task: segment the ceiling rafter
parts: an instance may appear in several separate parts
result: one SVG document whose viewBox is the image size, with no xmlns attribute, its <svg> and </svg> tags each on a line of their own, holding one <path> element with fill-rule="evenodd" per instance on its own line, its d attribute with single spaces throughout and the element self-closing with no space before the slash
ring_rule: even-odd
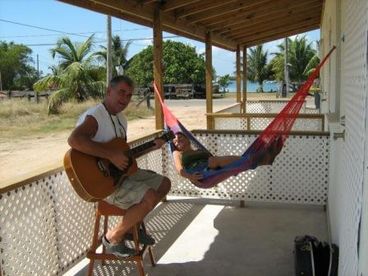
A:
<svg viewBox="0 0 368 276">
<path fill-rule="evenodd" d="M 307 8 L 306 7 L 317 2 L 322 4 L 322 0 L 297 1 L 284 0 L 280 0 L 275 3 L 267 5 L 263 7 L 253 9 L 249 11 L 239 14 L 229 15 L 226 17 L 219 18 L 216 20 L 212 20 L 209 22 L 203 22 L 208 28 L 214 31 L 228 27 L 238 23 L 238 20 L 244 20 L 244 22 L 252 21 L 256 22 L 258 18 L 264 18 L 277 13 L 288 15 L 293 9 Z"/>
<path fill-rule="evenodd" d="M 192 5 L 186 8 L 176 10 L 175 12 L 176 18 L 183 18 L 192 15 L 202 12 L 210 10 L 218 7 L 227 5 L 238 0 L 203 0 L 198 3 L 194 5 Z"/>
<path fill-rule="evenodd" d="M 319 28 L 319 24 L 313 25 L 315 26 L 309 25 L 295 27 L 295 26 L 286 29 L 284 28 L 280 30 L 274 30 L 268 33 L 263 33 L 259 36 L 255 36 L 245 37 L 241 39 L 239 39 L 239 45 L 247 45 L 248 47 L 257 45 L 270 41 L 294 35 L 308 31 L 314 30 Z"/>
<path fill-rule="evenodd" d="M 235 36 L 229 36 L 229 38 L 236 40 L 241 40 L 245 37 L 254 36 L 258 36 L 274 32 L 279 32 L 280 30 L 284 30 L 293 29 L 306 26 L 313 26 L 318 25 L 319 21 L 319 19 L 313 18 L 311 19 L 302 21 L 297 24 L 293 24 L 276 26 L 270 25 L 265 27 L 261 29 L 252 29 L 251 31 L 238 34 Z"/>
<path fill-rule="evenodd" d="M 305 17 L 305 14 L 308 13 L 308 16 L 319 17 L 319 14 L 315 14 L 315 10 L 322 7 L 319 3 L 318 4 L 314 4 L 305 9 L 305 5 L 291 10 L 289 9 L 281 13 L 276 11 L 267 15 L 252 19 L 235 21 L 229 26 L 225 26 L 221 29 L 220 27 L 212 29 L 215 32 L 222 35 L 228 35 L 229 33 L 233 33 L 239 30 L 243 30 L 245 25 L 248 28 L 258 27 L 261 24 L 275 24 L 281 21 L 292 20 L 297 18 L 298 20 L 300 13 L 302 17 Z"/>
<path fill-rule="evenodd" d="M 309 11 L 305 13 L 304 12 L 303 16 L 297 17 L 289 17 L 281 18 L 275 22 L 273 21 L 263 21 L 258 24 L 247 25 L 247 28 L 238 29 L 234 31 L 227 32 L 227 33 L 223 35 L 229 38 L 234 38 L 240 35 L 245 33 L 249 33 L 263 31 L 269 28 L 288 27 L 286 26 L 302 24 L 309 21 L 309 22 L 315 20 L 319 20 L 312 11 Z"/>
<path fill-rule="evenodd" d="M 199 2 L 201 0 L 170 0 L 163 4 L 161 10 L 164 12 L 172 11 L 179 8 L 183 8 L 184 7 L 192 4 L 195 3 Z"/>
<path fill-rule="evenodd" d="M 256 1 L 252 0 L 241 0 L 243 1 L 239 1 L 229 4 L 224 5 L 226 6 L 222 6 L 203 12 L 199 13 L 193 16 L 187 17 L 185 18 L 189 21 L 193 23 L 197 23 L 212 19 L 221 17 L 235 13 L 241 13 L 249 10 L 255 7 L 264 7 L 265 4 L 273 0 L 260 0 Z"/>
</svg>

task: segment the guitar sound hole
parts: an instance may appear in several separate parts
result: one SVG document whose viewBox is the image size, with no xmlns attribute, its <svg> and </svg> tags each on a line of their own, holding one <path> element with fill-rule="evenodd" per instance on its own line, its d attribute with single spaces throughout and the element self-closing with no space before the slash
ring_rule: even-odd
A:
<svg viewBox="0 0 368 276">
<path fill-rule="evenodd" d="M 125 171 L 126 170 L 122 171 L 112 164 L 110 162 L 109 167 L 110 176 L 113 177 L 114 181 L 114 183 L 117 183 L 120 179 L 120 178 L 124 173 L 125 175 Z"/>
</svg>

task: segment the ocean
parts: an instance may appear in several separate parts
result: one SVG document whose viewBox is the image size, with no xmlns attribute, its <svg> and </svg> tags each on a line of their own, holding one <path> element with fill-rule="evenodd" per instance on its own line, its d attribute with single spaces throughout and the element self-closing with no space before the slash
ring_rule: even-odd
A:
<svg viewBox="0 0 368 276">
<path fill-rule="evenodd" d="M 276 82 L 265 81 L 263 84 L 263 88 L 264 92 L 275 92 L 279 90 L 279 84 Z M 247 84 L 247 92 L 256 92 L 257 89 L 259 85 L 256 83 L 248 81 Z M 236 92 L 236 81 L 231 81 L 227 89 L 230 92 Z"/>
</svg>

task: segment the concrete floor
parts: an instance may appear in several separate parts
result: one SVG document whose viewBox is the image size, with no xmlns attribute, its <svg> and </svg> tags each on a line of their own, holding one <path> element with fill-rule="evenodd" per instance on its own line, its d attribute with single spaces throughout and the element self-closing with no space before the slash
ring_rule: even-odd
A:
<svg viewBox="0 0 368 276">
<path fill-rule="evenodd" d="M 321 240 L 327 240 L 326 212 L 319 208 L 305 207 L 292 205 L 274 206 L 253 206 L 242 208 L 238 206 L 224 205 L 212 202 L 185 199 L 187 200 L 172 200 L 157 207 L 149 216 L 146 222 L 147 227 L 157 242 L 154 248 L 154 252 L 157 263 L 157 267 L 151 267 L 147 257 L 145 261 L 145 272 L 151 276 L 223 276 L 270 276 L 281 276 L 294 275 L 293 241 L 295 236 L 307 234 L 316 236 Z M 124 265 L 117 263 L 104 266 L 96 265 L 95 275 L 137 275 L 134 264 Z M 85 275 L 85 270 L 80 268 L 72 270 L 66 275 Z M 79 266 L 85 266 L 86 262 Z"/>
</svg>

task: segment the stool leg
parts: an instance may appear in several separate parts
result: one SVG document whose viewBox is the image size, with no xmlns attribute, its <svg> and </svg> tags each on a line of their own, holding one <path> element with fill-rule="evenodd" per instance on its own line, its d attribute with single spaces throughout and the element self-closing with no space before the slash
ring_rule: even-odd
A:
<svg viewBox="0 0 368 276">
<path fill-rule="evenodd" d="M 96 213 L 96 217 L 95 221 L 94 232 L 92 241 L 92 245 L 90 249 L 90 251 L 93 251 L 93 253 L 95 252 L 98 244 L 98 236 L 100 219 L 101 217 L 99 213 L 97 211 Z M 94 266 L 94 259 L 92 258 L 90 258 L 90 262 L 89 264 L 88 271 L 87 275 L 90 276 L 92 275 Z"/>
<path fill-rule="evenodd" d="M 109 216 L 106 215 L 104 218 L 104 225 L 103 232 L 103 236 L 106 235 L 108 227 L 108 220 Z M 104 245 L 102 243 L 102 254 L 105 254 L 106 253 L 106 249 Z M 104 265 L 105 265 L 105 260 L 101 260 L 101 264 Z"/>
<path fill-rule="evenodd" d="M 139 227 L 139 223 L 133 226 L 133 237 L 135 248 L 137 254 L 136 263 L 137 269 L 140 276 L 144 276 L 145 275 L 143 265 L 143 255 L 140 254 L 139 240 L 138 231 Z"/>
<path fill-rule="evenodd" d="M 148 246 L 148 250 L 150 259 L 151 265 L 154 266 L 156 265 L 154 257 L 152 250 L 152 246 Z M 145 232 L 146 234 L 146 228 L 143 220 L 141 224 L 144 234 Z"/>
</svg>

